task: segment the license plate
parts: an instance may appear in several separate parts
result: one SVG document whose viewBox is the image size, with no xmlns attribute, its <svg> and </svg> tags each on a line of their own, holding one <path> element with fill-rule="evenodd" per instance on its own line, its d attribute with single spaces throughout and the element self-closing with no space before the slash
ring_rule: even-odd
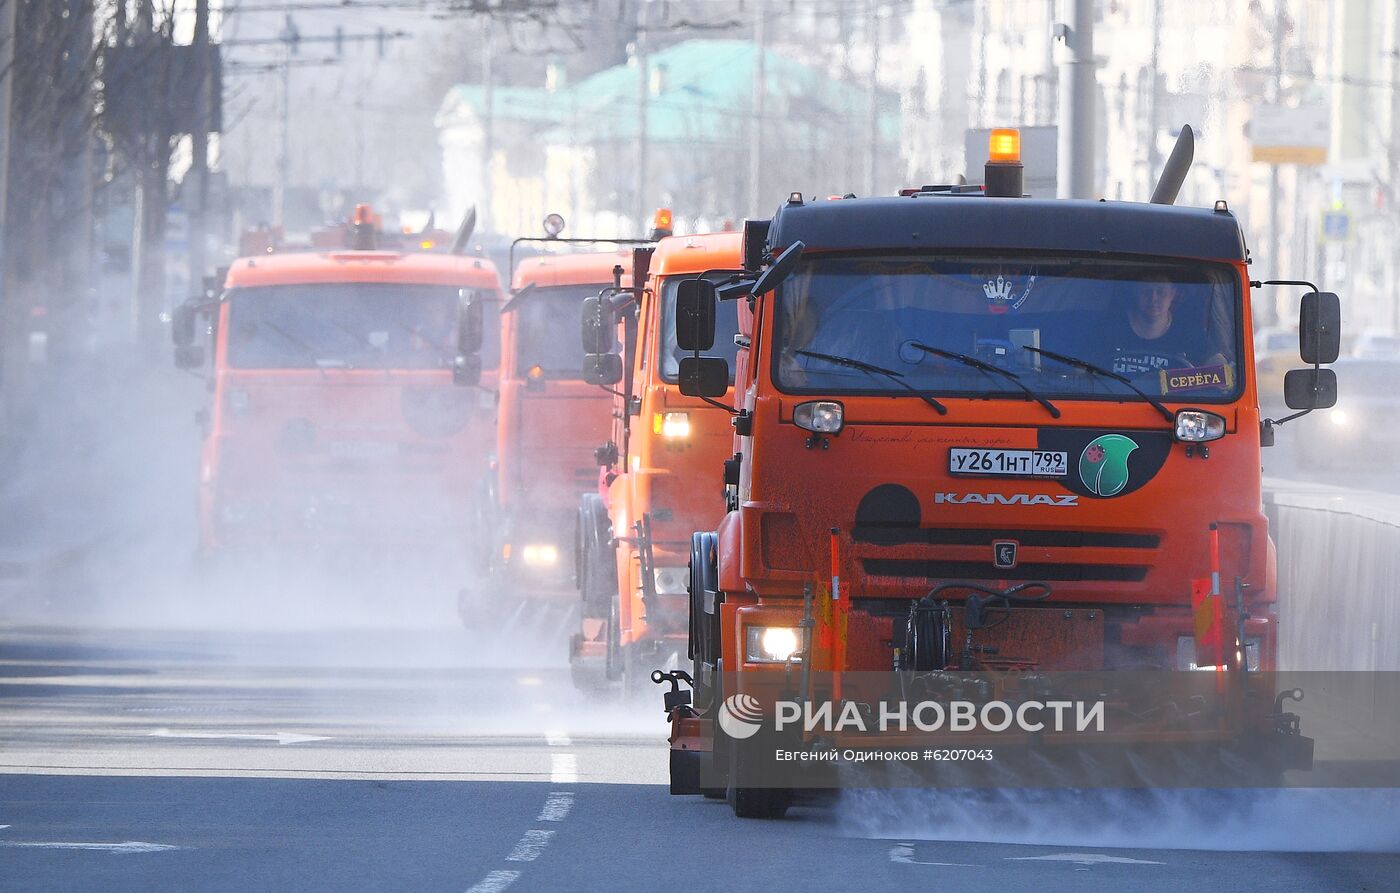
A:
<svg viewBox="0 0 1400 893">
<path fill-rule="evenodd" d="M 1001 450 L 962 448 L 951 448 L 949 454 L 949 473 L 957 475 L 1023 476 L 1028 477 L 1062 477 L 1067 475 L 1068 453 L 1061 451 L 1024 450 Z"/>
</svg>

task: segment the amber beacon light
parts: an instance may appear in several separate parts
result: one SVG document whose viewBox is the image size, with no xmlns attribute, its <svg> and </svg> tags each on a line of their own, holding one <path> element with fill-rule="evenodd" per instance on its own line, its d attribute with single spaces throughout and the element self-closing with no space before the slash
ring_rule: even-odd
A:
<svg viewBox="0 0 1400 893">
<path fill-rule="evenodd" d="M 992 130 L 989 137 L 988 161 L 985 166 L 984 191 L 987 196 L 1002 197 L 1021 197 L 1023 188 L 1023 166 L 1021 162 L 1021 143 L 1019 130 L 998 127 Z"/>
</svg>

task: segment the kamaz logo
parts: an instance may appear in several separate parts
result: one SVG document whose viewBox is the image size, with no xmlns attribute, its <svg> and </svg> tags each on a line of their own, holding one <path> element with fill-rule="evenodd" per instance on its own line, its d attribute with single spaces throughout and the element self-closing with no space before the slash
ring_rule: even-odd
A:
<svg viewBox="0 0 1400 893">
<path fill-rule="evenodd" d="M 970 505 L 1014 505 L 1077 506 L 1078 495 L 1016 494 L 986 493 L 972 493 L 962 494 L 941 492 L 934 495 L 935 504 Z"/>
</svg>

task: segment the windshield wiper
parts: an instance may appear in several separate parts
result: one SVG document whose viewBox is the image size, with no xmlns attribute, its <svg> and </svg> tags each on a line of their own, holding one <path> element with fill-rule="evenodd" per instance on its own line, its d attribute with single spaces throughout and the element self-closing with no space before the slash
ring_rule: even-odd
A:
<svg viewBox="0 0 1400 893">
<path fill-rule="evenodd" d="M 1029 398 L 1040 404 L 1055 418 L 1060 418 L 1061 413 L 1055 405 L 1023 383 L 1017 374 L 971 356 L 934 347 L 912 340 L 910 346 L 927 353 L 956 361 L 985 373 L 1000 375 L 1013 383 Z"/>
<path fill-rule="evenodd" d="M 1044 356 L 1066 365 L 1084 370 L 1122 383 L 1159 411 L 1168 423 L 1175 424 L 1175 418 L 1169 409 L 1161 402 L 1141 389 L 1125 376 L 1083 359 L 1028 345 L 1021 345 L 1026 350 Z"/>
<path fill-rule="evenodd" d="M 946 415 L 947 407 L 930 395 L 914 387 L 904 380 L 901 373 L 860 360 L 816 352 L 798 348 L 794 353 L 822 360 L 838 365 L 870 373 L 883 375 L 919 398 L 932 407 L 941 415 Z"/>
<path fill-rule="evenodd" d="M 266 320 L 260 323 L 281 336 L 284 340 L 300 349 L 311 362 L 312 366 L 317 369 L 321 376 L 325 377 L 326 373 L 316 349 L 300 338 L 291 334 L 275 323 Z"/>
</svg>

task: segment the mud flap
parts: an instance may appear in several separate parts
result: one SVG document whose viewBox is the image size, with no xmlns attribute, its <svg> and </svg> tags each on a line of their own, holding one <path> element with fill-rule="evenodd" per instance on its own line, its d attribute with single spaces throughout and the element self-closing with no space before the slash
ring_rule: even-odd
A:
<svg viewBox="0 0 1400 893">
<path fill-rule="evenodd" d="M 672 749 L 670 753 L 669 771 L 670 777 L 669 793 L 673 795 L 689 795 L 702 793 L 700 784 L 701 766 L 701 752 Z"/>
</svg>

